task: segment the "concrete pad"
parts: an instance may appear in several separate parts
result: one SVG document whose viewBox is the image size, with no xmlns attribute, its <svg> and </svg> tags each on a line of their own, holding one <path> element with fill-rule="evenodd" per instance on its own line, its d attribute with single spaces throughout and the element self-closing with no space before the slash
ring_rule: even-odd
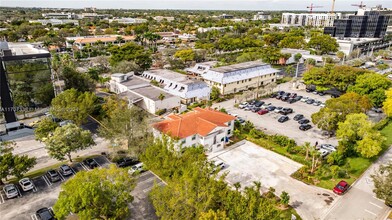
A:
<svg viewBox="0 0 392 220">
<path fill-rule="evenodd" d="M 226 180 L 232 185 L 237 182 L 241 182 L 241 187 L 252 186 L 254 181 L 261 182 L 263 192 L 267 191 L 269 187 L 274 187 L 278 196 L 283 191 L 288 192 L 291 198 L 290 203 L 296 210 L 303 219 L 319 219 L 328 209 L 337 197 L 330 191 L 317 187 L 305 184 L 290 177 L 292 173 L 299 169 L 302 165 L 285 157 L 261 147 L 251 142 L 246 141 L 241 145 L 228 149 L 219 154 L 210 155 L 209 159 L 217 158 L 224 161 L 228 166 L 220 172 L 228 172 Z"/>
</svg>

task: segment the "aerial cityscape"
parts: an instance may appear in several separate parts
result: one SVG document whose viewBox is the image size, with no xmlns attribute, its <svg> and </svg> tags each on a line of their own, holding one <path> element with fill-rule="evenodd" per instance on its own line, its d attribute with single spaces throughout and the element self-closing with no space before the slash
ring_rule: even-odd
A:
<svg viewBox="0 0 392 220">
<path fill-rule="evenodd" d="M 151 0 L 76 1 L 72 0 L 1 0 L 0 8 L 0 220 L 106 219 L 117 220 L 349 220 L 392 220 L 392 0 L 347 1 L 323 0 L 316 1 L 266 0 L 169 0 L 165 1 Z"/>
</svg>

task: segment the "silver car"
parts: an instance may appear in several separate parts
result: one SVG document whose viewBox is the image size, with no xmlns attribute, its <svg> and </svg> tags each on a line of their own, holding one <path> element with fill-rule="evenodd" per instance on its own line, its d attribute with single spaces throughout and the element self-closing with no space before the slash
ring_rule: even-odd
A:
<svg viewBox="0 0 392 220">
<path fill-rule="evenodd" d="M 139 163 L 131 167 L 131 169 L 127 172 L 130 174 L 132 174 L 138 171 L 141 172 L 145 171 L 144 170 L 143 165 L 143 163 Z"/>
<path fill-rule="evenodd" d="M 330 144 L 323 144 L 319 146 L 321 147 L 319 148 L 326 150 L 330 152 L 335 152 L 336 151 L 336 147 Z"/>
<path fill-rule="evenodd" d="M 9 184 L 4 186 L 3 190 L 7 198 L 10 199 L 18 196 L 18 191 L 15 185 L 13 184 Z"/>
<path fill-rule="evenodd" d="M 19 185 L 21 186 L 22 190 L 26 192 L 27 191 L 31 190 L 35 187 L 34 186 L 30 179 L 28 178 L 24 178 L 20 180 L 19 181 Z"/>
</svg>

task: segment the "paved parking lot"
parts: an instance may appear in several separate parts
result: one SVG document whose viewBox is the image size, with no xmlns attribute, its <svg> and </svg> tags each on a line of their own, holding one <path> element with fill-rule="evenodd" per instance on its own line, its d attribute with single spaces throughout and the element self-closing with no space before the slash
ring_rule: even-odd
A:
<svg viewBox="0 0 392 220">
<path fill-rule="evenodd" d="M 60 181 L 54 183 L 50 182 L 46 176 L 40 176 L 31 180 L 36 187 L 31 191 L 23 192 L 19 185 L 17 185 L 20 193 L 18 197 L 10 199 L 7 199 L 2 189 L 1 188 L 0 195 L 0 215 L 2 220 L 36 220 L 35 211 L 43 207 L 52 207 L 55 203 L 58 197 L 61 188 L 61 184 L 66 181 L 74 175 L 67 176 L 63 176 L 59 173 L 60 177 Z M 103 156 L 99 156 L 94 159 L 100 167 L 105 167 L 109 166 L 110 162 L 107 158 Z M 82 163 L 77 163 L 71 166 L 74 174 L 80 171 L 86 170 L 90 170 L 87 166 Z"/>
<path fill-rule="evenodd" d="M 302 166 L 302 165 L 285 157 L 265 149 L 250 142 L 246 141 L 245 143 L 231 146 L 223 151 L 208 156 L 212 160 L 215 158 L 222 160 L 227 166 L 221 172 L 228 172 L 227 181 L 232 185 L 237 182 L 241 182 L 241 187 L 251 186 L 255 180 L 261 182 L 263 192 L 267 191 L 269 187 L 275 187 L 277 196 L 283 191 L 288 192 L 291 198 L 290 203 L 297 211 L 300 216 L 304 219 L 318 219 L 325 214 L 328 209 L 335 201 L 337 197 L 330 191 L 303 183 L 290 177 L 290 175 Z"/>
</svg>

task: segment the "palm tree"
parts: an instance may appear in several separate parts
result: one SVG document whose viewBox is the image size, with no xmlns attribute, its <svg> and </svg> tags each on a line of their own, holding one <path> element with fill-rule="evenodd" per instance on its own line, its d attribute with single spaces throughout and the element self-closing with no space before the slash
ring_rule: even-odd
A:
<svg viewBox="0 0 392 220">
<path fill-rule="evenodd" d="M 42 43 L 43 46 L 49 49 L 49 46 L 53 44 L 51 43 L 53 42 L 46 40 Z"/>
<path fill-rule="evenodd" d="M 309 152 L 311 148 L 310 142 L 304 142 L 306 143 L 302 146 L 305 148 L 306 152 L 305 160 L 308 160 L 309 154 Z"/>
<path fill-rule="evenodd" d="M 165 99 L 165 95 L 162 93 L 160 93 L 160 95 L 158 97 L 159 100 L 162 101 Z"/>
</svg>

